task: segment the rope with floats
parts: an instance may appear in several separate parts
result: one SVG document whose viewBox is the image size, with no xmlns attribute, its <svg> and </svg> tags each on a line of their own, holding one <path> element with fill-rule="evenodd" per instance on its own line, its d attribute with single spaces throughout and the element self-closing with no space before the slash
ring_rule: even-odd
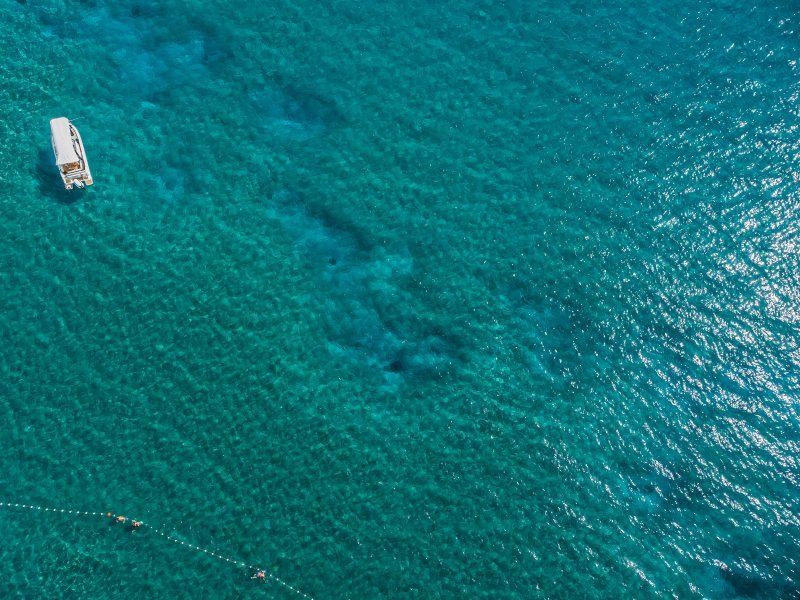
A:
<svg viewBox="0 0 800 600">
<path fill-rule="evenodd" d="M 28 504 L 4 502 L 0 501 L 0 508 L 20 509 L 45 512 L 60 513 L 79 516 L 100 517 L 124 524 L 130 522 L 132 531 L 147 528 L 165 539 L 187 548 L 192 549 L 228 563 L 245 567 L 254 573 L 251 579 L 271 580 L 298 595 L 310 600 L 314 600 L 312 596 L 305 593 L 272 574 L 266 569 L 219 553 L 209 549 L 180 540 L 172 536 L 167 532 L 146 522 L 110 512 L 96 512 L 56 508 Z"/>
</svg>

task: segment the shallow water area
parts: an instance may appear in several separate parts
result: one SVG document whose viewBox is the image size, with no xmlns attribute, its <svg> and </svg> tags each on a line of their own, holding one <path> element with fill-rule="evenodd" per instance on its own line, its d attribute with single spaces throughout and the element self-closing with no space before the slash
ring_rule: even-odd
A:
<svg viewBox="0 0 800 600">
<path fill-rule="evenodd" d="M 254 564 L 314 597 L 535 598 L 681 597 L 786 598 L 798 596 L 798 335 L 798 11 L 789 3 L 557 3 L 271 3 L 144 1 L 0 1 L 3 194 L 0 203 L 0 501 L 137 517 L 149 525 L 132 533 L 106 519 L 0 507 L 0 595 L 7 597 L 292 597 L 281 585 L 250 580 Z M 79 193 L 64 192 L 49 151 L 48 120 L 63 115 L 73 120 L 85 142 L 96 185 Z M 246 563 L 231 565 L 201 549 Z"/>
</svg>

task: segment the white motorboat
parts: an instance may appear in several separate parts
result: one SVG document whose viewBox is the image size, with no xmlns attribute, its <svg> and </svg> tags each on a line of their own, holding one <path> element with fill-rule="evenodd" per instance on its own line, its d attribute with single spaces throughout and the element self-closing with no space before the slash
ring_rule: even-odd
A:
<svg viewBox="0 0 800 600">
<path fill-rule="evenodd" d="M 83 188 L 94 183 L 92 178 L 81 137 L 78 131 L 66 117 L 61 117 L 50 120 L 51 140 L 57 166 L 66 189 L 70 191 L 74 187 Z"/>
</svg>

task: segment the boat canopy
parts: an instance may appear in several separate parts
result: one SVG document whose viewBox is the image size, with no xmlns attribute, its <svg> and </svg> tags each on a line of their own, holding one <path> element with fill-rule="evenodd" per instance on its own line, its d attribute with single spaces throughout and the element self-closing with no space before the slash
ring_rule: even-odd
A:
<svg viewBox="0 0 800 600">
<path fill-rule="evenodd" d="M 75 150 L 70 129 L 70 124 L 68 118 L 62 117 L 60 118 L 52 119 L 50 123 L 53 147 L 57 165 L 61 166 L 67 164 L 80 162 L 80 159 Z"/>
</svg>

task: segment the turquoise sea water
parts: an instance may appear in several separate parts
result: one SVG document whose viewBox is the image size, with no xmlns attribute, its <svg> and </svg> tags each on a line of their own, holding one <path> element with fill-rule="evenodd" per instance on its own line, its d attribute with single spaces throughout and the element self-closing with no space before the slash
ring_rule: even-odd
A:
<svg viewBox="0 0 800 600">
<path fill-rule="evenodd" d="M 800 12 L 793 2 L 447 2 L 237 2 L 1 0 L 0 127 L 0 500 L 136 516 L 184 540 L 260 566 L 316 598 L 775 598 L 800 596 L 799 254 L 800 176 Z M 131 534 L 102 520 L 0 508 L 0 594 L 4 597 L 292 598 L 283 587 L 251 581 L 249 571 L 167 541 L 147 529 Z M 64 193 L 52 162 L 47 121 L 64 114 L 82 133 L 97 185 L 83 193 Z"/>
</svg>

